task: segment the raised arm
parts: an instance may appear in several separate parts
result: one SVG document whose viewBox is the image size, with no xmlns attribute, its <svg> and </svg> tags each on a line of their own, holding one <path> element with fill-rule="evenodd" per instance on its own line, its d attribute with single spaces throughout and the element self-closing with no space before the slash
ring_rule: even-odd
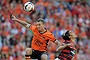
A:
<svg viewBox="0 0 90 60">
<path fill-rule="evenodd" d="M 30 27 L 31 24 L 28 23 L 24 21 L 17 19 L 14 15 L 10 16 L 12 17 L 12 20 L 17 22 L 26 27 Z"/>
</svg>

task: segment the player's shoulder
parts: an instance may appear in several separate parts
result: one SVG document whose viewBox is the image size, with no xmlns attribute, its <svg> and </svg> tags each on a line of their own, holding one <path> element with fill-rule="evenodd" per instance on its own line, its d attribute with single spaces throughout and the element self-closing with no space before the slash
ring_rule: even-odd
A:
<svg viewBox="0 0 90 60">
<path fill-rule="evenodd" d="M 48 30 L 44 33 L 44 35 L 53 36 L 54 36 L 54 34 Z"/>
<path fill-rule="evenodd" d="M 36 26 L 31 24 L 30 27 L 35 27 L 36 29 Z"/>
<path fill-rule="evenodd" d="M 49 34 L 49 35 L 53 33 L 48 30 L 47 29 L 45 34 Z"/>
<path fill-rule="evenodd" d="M 36 26 L 35 25 L 31 25 L 30 27 L 32 30 L 36 29 Z"/>
</svg>

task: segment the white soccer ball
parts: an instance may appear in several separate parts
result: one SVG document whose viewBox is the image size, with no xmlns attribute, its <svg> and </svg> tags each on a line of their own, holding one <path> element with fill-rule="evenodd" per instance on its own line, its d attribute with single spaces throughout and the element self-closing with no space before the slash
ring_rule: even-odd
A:
<svg viewBox="0 0 90 60">
<path fill-rule="evenodd" d="M 34 4 L 31 2 L 26 2 L 24 5 L 24 10 L 28 12 L 30 12 L 34 10 Z"/>
</svg>

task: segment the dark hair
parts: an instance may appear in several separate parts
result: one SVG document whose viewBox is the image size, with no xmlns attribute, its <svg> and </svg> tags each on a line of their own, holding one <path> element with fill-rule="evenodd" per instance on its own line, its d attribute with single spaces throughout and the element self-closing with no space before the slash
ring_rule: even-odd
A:
<svg viewBox="0 0 90 60">
<path fill-rule="evenodd" d="M 65 40 L 70 40 L 69 35 L 70 37 L 69 30 L 65 32 L 66 33 L 62 35 L 62 38 Z"/>
<path fill-rule="evenodd" d="M 44 19 L 40 18 L 36 21 L 38 22 L 42 22 L 44 25 L 45 23 Z"/>
</svg>

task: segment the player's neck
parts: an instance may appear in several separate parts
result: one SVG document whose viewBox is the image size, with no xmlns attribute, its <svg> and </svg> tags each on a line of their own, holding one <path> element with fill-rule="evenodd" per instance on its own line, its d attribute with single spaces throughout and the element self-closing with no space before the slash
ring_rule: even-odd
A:
<svg viewBox="0 0 90 60">
<path fill-rule="evenodd" d="M 43 34 L 44 32 L 45 34 L 46 30 L 45 28 L 39 31 L 39 32 Z"/>
</svg>

